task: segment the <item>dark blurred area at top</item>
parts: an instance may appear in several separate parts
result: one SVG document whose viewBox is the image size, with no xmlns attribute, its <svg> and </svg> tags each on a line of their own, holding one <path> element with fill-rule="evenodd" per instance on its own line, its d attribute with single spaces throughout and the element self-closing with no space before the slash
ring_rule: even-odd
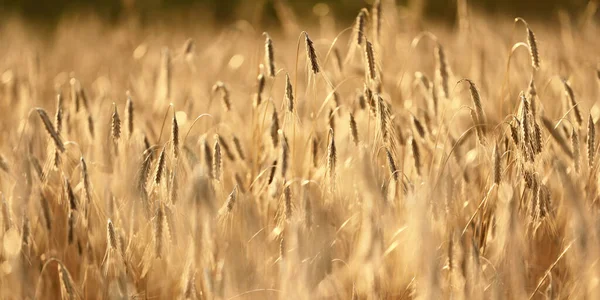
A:
<svg viewBox="0 0 600 300">
<path fill-rule="evenodd" d="M 179 21 L 184 20 L 192 22 L 199 21 L 229 22 L 239 18 L 253 19 L 264 25 L 277 25 L 272 2 L 280 0 L 0 0 L 0 18 L 12 15 L 17 15 L 29 22 L 51 28 L 62 16 L 82 12 L 91 13 L 108 22 L 117 22 L 132 13 L 140 17 L 143 23 L 148 24 L 158 20 L 168 21 L 176 17 Z M 479 11 L 497 15 L 523 16 L 532 19 L 544 19 L 555 16 L 558 10 L 562 9 L 572 12 L 582 11 L 590 0 L 467 0 L 470 7 Z M 374 0 L 285 0 L 292 7 L 300 19 L 309 20 L 313 16 L 312 9 L 316 3 L 326 3 L 337 20 L 350 21 L 355 17 L 360 8 L 369 6 Z M 452 22 L 456 15 L 456 0 L 395 0 L 398 5 L 410 6 L 418 2 L 424 5 L 424 14 L 426 18 Z M 260 18 L 256 20 L 257 11 L 259 11 Z"/>
</svg>

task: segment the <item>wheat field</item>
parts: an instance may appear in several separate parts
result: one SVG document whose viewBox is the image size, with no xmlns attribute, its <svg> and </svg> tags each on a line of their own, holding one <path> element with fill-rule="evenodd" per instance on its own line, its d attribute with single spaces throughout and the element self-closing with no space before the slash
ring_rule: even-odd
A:
<svg viewBox="0 0 600 300">
<path fill-rule="evenodd" d="M 142 26 L 131 20 L 109 25 L 95 18 L 64 18 L 52 31 L 39 31 L 18 18 L 3 19 L 0 30 L 0 299 L 600 299 L 600 209 L 596 129 L 600 114 L 600 77 L 595 0 L 576 16 L 560 11 L 557 18 L 528 22 L 518 16 L 492 16 L 479 13 L 459 0 L 457 24 L 431 22 L 385 0 L 359 11 L 353 23 L 340 22 L 323 6 L 315 10 L 319 23 L 306 23 L 282 2 L 276 7 L 282 27 L 261 29 L 244 20 L 221 26 L 170 24 Z"/>
</svg>

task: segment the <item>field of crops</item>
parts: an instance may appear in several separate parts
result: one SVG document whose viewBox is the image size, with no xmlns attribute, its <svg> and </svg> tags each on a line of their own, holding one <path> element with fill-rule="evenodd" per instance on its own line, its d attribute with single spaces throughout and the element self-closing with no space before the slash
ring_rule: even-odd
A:
<svg viewBox="0 0 600 300">
<path fill-rule="evenodd" d="M 465 1 L 459 0 L 457 24 L 435 23 L 384 0 L 356 12 L 354 23 L 338 21 L 328 5 L 314 6 L 318 22 L 310 24 L 279 0 L 275 12 L 282 22 L 278 28 L 263 28 L 245 20 L 222 25 L 141 24 L 130 18 L 110 26 L 88 14 L 63 18 L 53 30 L 40 31 L 18 17 L 0 20 L 0 299 L 348 299 L 600 299 L 600 237 L 599 144 L 596 135 L 600 114 L 600 43 L 594 0 L 576 16 L 560 11 L 556 18 L 528 23 L 518 15 L 488 16 L 473 12 Z"/>
</svg>

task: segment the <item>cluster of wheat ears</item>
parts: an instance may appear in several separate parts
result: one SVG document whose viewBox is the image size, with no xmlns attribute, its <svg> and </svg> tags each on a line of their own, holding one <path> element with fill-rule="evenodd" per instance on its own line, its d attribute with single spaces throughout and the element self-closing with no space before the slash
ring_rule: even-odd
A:
<svg viewBox="0 0 600 300">
<path fill-rule="evenodd" d="M 0 298 L 5 299 L 348 299 L 596 299 L 600 297 L 599 193 L 596 124 L 600 117 L 596 33 L 594 2 L 576 19 L 561 11 L 557 20 L 535 28 L 522 19 L 482 17 L 459 5 L 459 26 L 427 25 L 387 1 L 376 1 L 371 8 L 361 10 L 352 25 L 342 31 L 329 14 L 320 14 L 320 23 L 309 36 L 296 21 L 292 11 L 280 1 L 277 10 L 284 20 L 282 30 L 260 31 L 243 21 L 219 29 L 188 27 L 142 27 L 130 22 L 114 27 L 78 20 L 59 24 L 52 37 L 44 39 L 20 22 L 7 20 L 2 28 L 0 122 Z M 185 41 L 182 48 L 168 46 Z"/>
</svg>

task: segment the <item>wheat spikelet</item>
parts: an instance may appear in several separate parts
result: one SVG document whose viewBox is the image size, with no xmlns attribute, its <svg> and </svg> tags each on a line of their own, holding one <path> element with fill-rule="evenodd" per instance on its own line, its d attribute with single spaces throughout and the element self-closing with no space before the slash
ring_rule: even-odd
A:
<svg viewBox="0 0 600 300">
<path fill-rule="evenodd" d="M 23 217 L 21 229 L 21 241 L 24 249 L 28 249 L 30 242 L 31 235 L 31 231 L 30 222 L 26 211 L 23 212 Z"/>
<path fill-rule="evenodd" d="M 46 130 L 53 140 L 55 145 L 57 149 L 64 153 L 65 150 L 64 145 L 59 135 L 52 124 L 45 110 L 41 108 L 37 108 L 36 110 L 38 113 L 41 119 L 44 124 Z"/>
<path fill-rule="evenodd" d="M 373 36 L 375 37 L 375 41 L 378 42 L 380 37 L 381 32 L 382 14 L 382 8 L 381 1 L 379 0 L 375 0 L 372 7 L 372 14 L 371 12 L 373 24 Z"/>
<path fill-rule="evenodd" d="M 355 23 L 354 29 L 356 37 L 356 41 L 358 45 L 362 45 L 363 41 L 365 38 L 365 28 L 366 20 L 368 13 L 367 9 L 366 8 L 362 8 L 356 18 Z"/>
<path fill-rule="evenodd" d="M 293 113 L 294 109 L 294 103 L 293 90 L 290 79 L 288 73 L 286 73 L 286 77 L 285 96 L 285 102 L 290 113 Z"/>
<path fill-rule="evenodd" d="M 561 134 L 556 130 L 555 130 L 553 125 L 551 121 L 546 118 L 542 116 L 542 123 L 550 133 L 554 139 L 559 145 L 564 152 L 571 158 L 574 158 L 573 153 L 569 147 L 567 143 Z"/>
<path fill-rule="evenodd" d="M 278 132 L 279 130 L 279 126 L 278 115 L 276 109 L 273 109 L 273 112 L 271 120 L 270 133 L 271 138 L 274 149 L 278 146 L 279 140 Z"/>
<path fill-rule="evenodd" d="M 212 169 L 213 177 L 218 181 L 220 181 L 221 177 L 222 165 L 222 160 L 221 147 L 220 142 L 218 138 L 215 138 L 215 142 L 213 148 L 213 153 L 214 157 Z"/>
<path fill-rule="evenodd" d="M 527 28 L 527 38 L 530 49 L 530 52 L 532 61 L 532 65 L 535 69 L 539 69 L 540 65 L 540 60 L 539 55 L 536 38 L 532 30 L 528 27 Z"/>
<path fill-rule="evenodd" d="M 87 123 L 88 127 L 88 131 L 90 135 L 90 136 L 93 140 L 95 136 L 94 124 L 94 121 L 91 114 L 88 114 Z"/>
<path fill-rule="evenodd" d="M 437 43 L 434 53 L 435 55 L 437 68 L 436 69 L 436 73 L 439 78 L 442 89 L 445 98 L 449 98 L 449 73 L 446 58 L 445 52 L 443 46 L 439 43 Z"/>
<path fill-rule="evenodd" d="M 534 138 L 532 141 L 532 143 L 535 154 L 538 154 L 542 152 L 543 144 L 542 145 L 542 140 L 541 129 L 538 123 L 534 121 Z"/>
<path fill-rule="evenodd" d="M 518 148 L 519 144 L 519 139 L 518 124 L 516 125 L 510 124 L 510 129 L 511 137 L 516 147 L 517 146 Z"/>
<path fill-rule="evenodd" d="M 328 117 L 328 122 L 329 128 L 335 131 L 335 110 L 332 108 L 331 107 L 327 115 Z"/>
<path fill-rule="evenodd" d="M 522 143 L 523 156 L 524 156 L 526 160 L 531 161 L 533 160 L 533 155 L 531 147 L 530 125 L 528 105 L 527 100 L 522 92 L 520 95 L 521 101 L 521 119 L 520 119 Z"/>
<path fill-rule="evenodd" d="M 241 142 L 238 137 L 234 135 L 233 138 L 234 145 L 239 157 L 241 160 L 245 160 L 246 158 L 244 150 L 242 145 Z"/>
<path fill-rule="evenodd" d="M 525 25 L 526 26 L 527 38 L 527 42 L 529 47 L 532 64 L 532 66 L 535 70 L 539 69 L 540 65 L 540 61 L 537 43 L 535 35 L 525 20 L 521 18 L 516 18 L 515 21 L 521 20 Z"/>
<path fill-rule="evenodd" d="M 292 217 L 292 203 L 291 188 L 289 184 L 286 184 L 284 190 L 284 211 L 285 219 L 289 221 Z"/>
<path fill-rule="evenodd" d="M 126 132 L 128 136 L 131 136 L 133 132 L 134 126 L 134 110 L 133 101 L 129 92 L 126 93 L 127 99 L 126 103 L 125 112 Z"/>
<path fill-rule="evenodd" d="M 79 83 L 75 78 L 71 78 L 69 81 L 70 85 L 70 94 L 71 100 L 75 106 L 75 111 L 79 113 L 80 107 L 80 101 L 79 94 L 80 94 L 78 89 Z"/>
<path fill-rule="evenodd" d="M 237 186 L 242 194 L 245 194 L 247 191 L 245 187 L 245 181 L 239 173 L 236 173 L 234 177 L 235 177 L 235 181 Z"/>
<path fill-rule="evenodd" d="M 287 138 L 282 130 L 279 130 L 278 134 L 279 134 L 281 142 L 281 153 L 280 157 L 281 165 L 281 178 L 285 178 L 289 164 L 289 146 Z"/>
<path fill-rule="evenodd" d="M 494 154 L 493 160 L 493 164 L 494 184 L 499 185 L 501 180 L 501 172 L 502 174 L 501 166 L 501 159 L 499 151 L 498 144 L 496 143 L 493 150 L 493 156 Z"/>
<path fill-rule="evenodd" d="M 356 102 L 358 103 L 358 107 L 362 110 L 365 110 L 367 105 L 365 96 L 364 95 L 361 90 L 357 90 L 356 95 Z"/>
<path fill-rule="evenodd" d="M 114 226 L 112 221 L 109 219 L 108 218 L 107 227 L 107 239 L 108 245 L 111 250 L 117 250 L 118 246 L 117 241 L 117 239 Z"/>
<path fill-rule="evenodd" d="M 178 182 L 177 177 L 178 179 L 177 172 L 177 168 L 172 171 L 170 182 L 170 186 L 169 201 L 173 204 L 177 202 L 178 196 Z"/>
<path fill-rule="evenodd" d="M 66 201 L 69 205 L 69 209 L 72 210 L 77 210 L 77 204 L 74 193 L 68 180 L 65 175 L 63 182 L 64 180 L 64 194 Z"/>
<path fill-rule="evenodd" d="M 476 113 L 474 110 L 470 110 L 470 115 L 473 123 L 475 127 L 475 132 L 478 140 L 481 145 L 485 145 L 486 144 L 485 137 L 483 133 L 481 128 L 481 124 L 480 124 Z"/>
<path fill-rule="evenodd" d="M 61 298 L 64 299 L 76 299 L 75 294 L 75 288 L 73 284 L 73 281 L 68 271 L 65 266 L 61 263 L 58 263 L 58 270 L 59 278 L 61 293 Z"/>
<path fill-rule="evenodd" d="M 309 192 L 309 187 L 307 183 L 303 183 L 302 185 L 303 195 L 303 201 L 304 219 L 304 223 L 307 229 L 311 228 L 313 223 L 312 214 L 312 206 L 310 197 Z"/>
<path fill-rule="evenodd" d="M 82 197 L 84 202 L 82 203 L 84 203 L 83 208 L 84 206 L 84 213 L 87 218 L 89 210 L 89 209 L 92 202 L 91 198 L 92 196 L 91 181 L 90 183 L 89 173 L 87 167 L 87 165 L 83 157 L 80 158 L 81 172 L 81 177 L 83 181 Z"/>
<path fill-rule="evenodd" d="M 143 199 L 147 198 L 147 187 L 148 177 L 150 173 L 152 158 L 153 154 L 151 149 L 149 148 L 142 153 L 141 162 L 140 167 L 136 175 L 137 177 L 137 183 L 136 187 L 138 192 L 142 197 Z"/>
<path fill-rule="evenodd" d="M 469 83 L 469 87 L 471 96 L 477 115 L 477 119 L 481 127 L 482 132 L 485 133 L 486 131 L 486 118 L 482 106 L 480 94 L 474 82 L 469 79 L 463 79 Z"/>
<path fill-rule="evenodd" d="M 310 63 L 311 69 L 313 73 L 315 75 L 320 72 L 319 63 L 318 65 L 317 57 L 313 42 L 309 37 L 307 33 L 305 31 L 305 44 L 306 48 L 307 58 Z"/>
<path fill-rule="evenodd" d="M 10 215 L 10 209 L 8 204 L 3 193 L 0 193 L 0 196 L 2 200 L 2 219 L 4 228 L 4 232 L 5 232 L 11 227 L 12 223 Z"/>
<path fill-rule="evenodd" d="M 212 90 L 213 93 L 220 92 L 221 94 L 221 101 L 223 108 L 228 113 L 231 109 L 231 105 L 229 89 L 227 87 L 224 82 L 220 81 L 218 81 L 213 85 Z"/>
<path fill-rule="evenodd" d="M 118 113 L 116 104 L 114 102 L 113 104 L 114 108 L 112 116 L 111 131 L 111 135 L 114 141 L 116 142 L 120 139 L 121 131 L 121 121 Z"/>
<path fill-rule="evenodd" d="M 366 40 L 365 49 L 365 50 L 366 72 L 372 80 L 376 80 L 375 79 L 377 75 L 376 73 L 375 60 L 374 55 L 373 46 L 370 41 Z"/>
<path fill-rule="evenodd" d="M 253 102 L 254 107 L 258 107 L 262 102 L 262 93 L 264 92 L 265 84 L 266 86 L 266 81 L 264 76 L 262 73 L 257 76 L 257 95 L 256 93 L 254 104 Z"/>
<path fill-rule="evenodd" d="M 236 202 L 237 190 L 237 186 L 235 186 L 231 193 L 228 196 L 225 202 L 225 204 L 223 208 L 222 209 L 222 213 L 231 213 L 231 212 L 233 209 Z"/>
<path fill-rule="evenodd" d="M 272 40 L 267 32 L 262 33 L 265 37 L 265 64 L 267 67 L 267 75 L 270 77 L 274 77 L 276 72 L 275 73 L 274 53 L 274 49 Z"/>
<path fill-rule="evenodd" d="M 411 117 L 415 128 L 421 138 L 425 138 L 426 134 L 425 128 L 424 127 L 422 123 L 413 115 Z"/>
<path fill-rule="evenodd" d="M 563 85 L 565 90 L 565 94 L 570 101 L 571 102 L 571 106 L 573 106 L 573 112 L 575 116 L 575 118 L 579 126 L 581 126 L 583 121 L 579 108 L 578 103 L 576 102 L 574 93 L 569 83 L 565 80 L 563 80 Z"/>
<path fill-rule="evenodd" d="M 279 160 L 274 160 L 272 164 L 271 165 L 269 174 L 267 182 L 268 185 L 271 185 L 272 181 L 273 182 L 276 172 L 278 161 Z"/>
<path fill-rule="evenodd" d="M 580 171 L 580 148 L 579 137 L 577 131 L 573 128 L 571 137 L 572 143 L 573 153 L 574 167 L 577 173 L 578 172 Z"/>
<path fill-rule="evenodd" d="M 592 117 L 590 113 L 588 120 L 587 145 L 588 159 L 588 162 L 590 167 L 592 167 L 594 162 L 595 148 L 595 125 Z"/>
<path fill-rule="evenodd" d="M 70 246 L 73 243 L 74 239 L 74 233 L 75 219 L 74 212 L 71 208 L 68 213 L 67 228 L 67 242 Z"/>
<path fill-rule="evenodd" d="M 176 159 L 179 157 L 179 143 L 180 145 L 179 138 L 179 126 L 175 115 L 174 113 L 172 121 L 171 140 L 173 157 Z"/>
<path fill-rule="evenodd" d="M 219 135 L 215 135 L 215 138 L 218 139 L 220 144 L 221 148 L 229 160 L 234 161 L 235 161 L 235 157 L 230 147 L 229 148 L 229 143 L 221 136 Z"/>
<path fill-rule="evenodd" d="M 356 122 L 352 113 L 350 113 L 349 116 L 349 122 L 351 135 L 353 143 L 358 147 L 359 141 L 357 126 Z"/>
<path fill-rule="evenodd" d="M 195 42 L 192 38 L 188 38 L 184 43 L 184 44 L 182 48 L 183 49 L 182 51 L 183 55 L 187 58 L 188 56 L 193 55 L 193 53 L 195 49 Z"/>
<path fill-rule="evenodd" d="M 214 178 L 213 169 L 213 155 L 211 151 L 210 145 L 209 145 L 207 140 L 203 137 L 201 141 L 202 147 L 201 145 L 205 164 L 208 171 L 208 174 L 210 178 Z"/>
<path fill-rule="evenodd" d="M 336 173 L 337 153 L 335 142 L 333 130 L 330 130 L 330 140 L 327 151 L 327 163 L 326 161 L 327 169 L 327 173 L 329 177 L 330 182 L 330 186 L 333 191 L 334 187 Z"/>
<path fill-rule="evenodd" d="M 391 176 L 395 182 L 398 182 L 399 176 L 399 174 L 392 154 L 389 149 L 386 148 L 386 153 L 389 171 Z"/>
<path fill-rule="evenodd" d="M 416 171 L 419 176 L 421 175 L 421 163 L 419 146 L 413 136 L 411 136 L 410 139 L 409 143 L 410 143 L 414 160 L 415 168 Z"/>
<path fill-rule="evenodd" d="M 63 120 L 63 113 L 62 96 L 59 92 L 59 94 L 57 94 L 57 102 L 55 118 L 55 127 L 56 133 L 60 135 L 62 130 Z"/>
<path fill-rule="evenodd" d="M 52 214 L 49 203 L 47 199 L 41 191 L 40 192 L 39 194 L 40 198 L 40 203 L 44 217 L 47 230 L 50 231 L 52 228 Z"/>
<path fill-rule="evenodd" d="M 313 167 L 317 168 L 318 161 L 317 156 L 318 158 L 318 141 L 316 137 L 314 136 L 312 137 L 311 146 L 311 159 Z"/>
<path fill-rule="evenodd" d="M 538 116 L 537 115 L 537 110 L 535 98 L 537 96 L 537 92 L 533 76 L 532 75 L 529 85 L 527 92 L 527 93 L 531 108 L 531 112 L 534 117 Z"/>
<path fill-rule="evenodd" d="M 0 153 L 0 169 L 7 173 L 9 173 L 10 169 L 8 163 L 4 157 Z M 40 168 L 41 170 L 41 167 Z M 41 175 L 41 172 L 40 173 Z"/>
<path fill-rule="evenodd" d="M 164 145 L 158 157 L 154 173 L 153 180 L 153 181 L 155 185 L 159 185 L 163 176 L 164 171 L 165 167 L 165 147 Z"/>
<path fill-rule="evenodd" d="M 388 138 L 388 127 L 387 127 L 389 120 L 388 122 L 389 117 L 387 109 L 384 100 L 378 95 L 380 94 L 377 94 L 373 96 L 377 98 L 377 109 L 378 127 L 378 131 L 379 131 L 384 142 L 387 142 Z"/>
<path fill-rule="evenodd" d="M 363 85 L 363 94 L 372 111 L 375 111 L 376 107 L 376 105 L 374 101 L 373 94 L 371 90 L 367 85 L 365 82 Z"/>
<path fill-rule="evenodd" d="M 154 223 L 154 232 L 153 236 L 154 240 L 154 249 L 155 257 L 161 258 L 162 254 L 163 242 L 164 220 L 164 212 L 162 203 L 157 206 L 155 218 Z"/>
</svg>

